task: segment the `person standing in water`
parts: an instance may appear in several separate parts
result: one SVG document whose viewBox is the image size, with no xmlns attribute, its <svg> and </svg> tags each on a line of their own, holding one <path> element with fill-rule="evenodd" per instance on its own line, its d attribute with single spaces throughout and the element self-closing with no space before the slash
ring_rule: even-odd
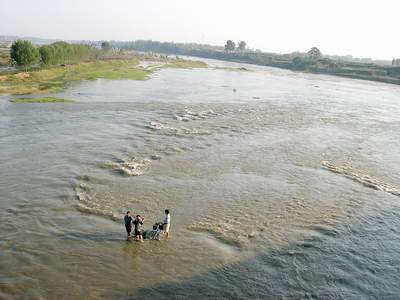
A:
<svg viewBox="0 0 400 300">
<path fill-rule="evenodd" d="M 132 222 L 133 220 L 131 216 L 130 215 L 130 211 L 127 211 L 125 216 L 124 219 L 125 226 L 127 234 L 127 239 L 130 239 L 131 235 L 132 227 Z"/>
<path fill-rule="evenodd" d="M 169 209 L 165 209 L 165 215 L 163 223 L 163 229 L 167 237 L 169 237 L 170 221 L 170 213 Z"/>
<path fill-rule="evenodd" d="M 136 240 L 137 241 L 143 242 L 143 236 L 141 227 L 142 227 L 144 221 L 144 217 L 142 217 L 139 215 L 138 214 L 133 222 L 134 226 L 135 226 L 135 230 Z"/>
</svg>

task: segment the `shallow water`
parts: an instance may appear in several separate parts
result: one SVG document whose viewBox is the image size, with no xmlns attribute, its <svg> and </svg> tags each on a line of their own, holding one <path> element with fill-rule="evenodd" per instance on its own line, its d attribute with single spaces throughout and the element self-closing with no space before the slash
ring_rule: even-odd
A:
<svg viewBox="0 0 400 300">
<path fill-rule="evenodd" d="M 147 81 L 116 81 L 102 80 L 74 83 L 58 96 L 74 100 L 78 103 L 36 104 L 10 103 L 7 97 L 0 97 L 0 298 L 33 299 L 103 299 L 190 297 L 198 298 L 219 296 L 223 298 L 310 297 L 333 298 L 395 296 L 399 293 L 397 278 L 400 255 L 395 251 L 399 237 L 400 152 L 399 86 L 246 65 L 250 71 L 238 70 L 239 64 L 210 61 L 210 69 L 178 70 L 163 70 Z M 126 241 L 121 218 L 127 209 L 145 215 L 145 228 L 162 219 L 165 207 L 172 211 L 171 239 L 140 244 Z"/>
</svg>

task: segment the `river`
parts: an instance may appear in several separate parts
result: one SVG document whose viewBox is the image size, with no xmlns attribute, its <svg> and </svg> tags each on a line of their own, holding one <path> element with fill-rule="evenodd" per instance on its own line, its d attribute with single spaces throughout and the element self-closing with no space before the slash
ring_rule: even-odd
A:
<svg viewBox="0 0 400 300">
<path fill-rule="evenodd" d="M 57 96 L 72 99 L 77 103 L 27 104 L 9 102 L 8 95 L 0 98 L 0 299 L 202 299 L 207 298 L 234 299 L 263 298 L 368 298 L 397 297 L 400 293 L 398 279 L 400 260 L 400 86 L 321 75 L 299 73 L 271 68 L 210 61 L 207 69 L 164 69 L 147 81 L 101 80 L 74 83 Z M 171 237 L 158 241 L 146 241 L 142 244 L 126 240 L 122 219 L 126 209 L 144 215 L 146 228 L 161 220 L 165 207 L 171 210 Z"/>
</svg>

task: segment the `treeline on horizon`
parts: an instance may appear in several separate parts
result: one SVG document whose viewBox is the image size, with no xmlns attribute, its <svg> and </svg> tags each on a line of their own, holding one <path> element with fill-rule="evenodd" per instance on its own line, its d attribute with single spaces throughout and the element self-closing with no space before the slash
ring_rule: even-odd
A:
<svg viewBox="0 0 400 300">
<path fill-rule="evenodd" d="M 228 40 L 225 46 L 218 46 L 206 44 L 190 43 L 158 42 L 160 41 L 146 40 L 137 40 L 135 41 L 111 41 L 112 45 L 117 48 L 129 49 L 146 52 L 150 51 L 163 53 L 184 55 L 193 51 L 201 54 L 205 54 L 209 52 L 223 52 L 227 50 L 230 51 L 236 50 L 237 54 L 250 53 L 257 53 L 260 55 L 275 57 L 280 57 L 286 60 L 291 59 L 298 56 L 303 57 L 307 57 L 307 52 L 294 52 L 285 54 L 281 54 L 269 52 L 265 52 L 260 50 L 255 50 L 248 48 L 245 41 L 239 41 L 236 45 L 232 40 Z M 323 57 L 334 61 L 354 63 L 371 64 L 375 64 L 387 66 L 392 65 L 400 65 L 400 59 L 395 58 L 391 61 L 387 60 L 374 60 L 370 58 L 357 58 L 350 55 L 346 55 L 342 56 L 338 55 L 332 55 L 324 54 Z"/>
<path fill-rule="evenodd" d="M 264 52 L 257 50 L 246 49 L 246 44 L 243 40 L 236 45 L 232 40 L 228 40 L 224 47 L 196 44 L 192 43 L 188 44 L 184 43 L 163 42 L 148 40 L 139 40 L 130 42 L 112 42 L 112 46 L 124 49 L 129 49 L 137 51 L 192 56 L 237 62 L 268 66 L 314 73 L 330 74 L 340 76 L 372 80 L 400 84 L 400 67 L 394 59 L 392 64 L 380 65 L 370 62 L 364 62 L 346 61 L 338 59 L 334 59 L 327 55 L 323 55 L 317 47 L 313 47 L 307 52 L 303 53 L 299 52 L 295 52 L 287 54 L 280 54 Z"/>
<path fill-rule="evenodd" d="M 317 59 L 322 59 L 322 54 L 318 48 L 314 47 L 307 53 L 303 53 L 297 52 L 289 54 L 277 54 L 251 50 L 246 48 L 246 42 L 240 41 L 237 46 L 232 40 L 228 40 L 224 46 L 215 46 L 191 43 L 183 43 L 163 42 L 148 40 L 138 40 L 129 42 L 112 42 L 113 46 L 120 48 L 144 52 L 151 52 L 178 55 L 194 56 L 214 59 L 234 61 L 263 65 L 294 69 L 306 69 L 310 64 L 314 64 Z"/>
</svg>

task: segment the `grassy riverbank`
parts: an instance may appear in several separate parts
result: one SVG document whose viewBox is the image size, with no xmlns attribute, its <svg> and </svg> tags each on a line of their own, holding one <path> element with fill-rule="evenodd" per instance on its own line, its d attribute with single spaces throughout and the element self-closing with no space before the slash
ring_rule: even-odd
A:
<svg viewBox="0 0 400 300">
<path fill-rule="evenodd" d="M 54 97 L 42 97 L 40 98 L 16 98 L 12 100 L 11 101 L 11 102 L 18 103 L 73 103 L 74 101 L 67 99 L 60 98 Z"/>
<path fill-rule="evenodd" d="M 8 66 L 10 61 L 10 53 L 9 49 L 1 48 L 0 49 L 0 66 Z"/>
<path fill-rule="evenodd" d="M 174 60 L 169 60 L 166 64 L 161 67 L 162 68 L 184 68 L 188 69 L 195 68 L 206 68 L 207 66 L 208 65 L 204 62 L 200 61 L 196 61 L 179 59 L 172 59 Z"/>
<path fill-rule="evenodd" d="M 28 94 L 48 93 L 60 91 L 64 89 L 67 83 L 82 80 L 93 80 L 98 78 L 113 79 L 124 79 L 145 80 L 151 72 L 137 67 L 139 59 L 132 59 L 130 60 L 97 61 L 64 66 L 53 67 L 30 72 L 21 72 L 13 74 L 0 76 L 0 94 L 11 94 L 15 95 Z"/>
<path fill-rule="evenodd" d="M 208 65 L 199 61 L 192 61 L 180 59 L 166 59 L 156 68 L 152 69 L 139 66 L 139 57 L 122 60 L 100 60 L 70 65 L 45 68 L 29 72 L 22 72 L 11 74 L 0 75 L 0 94 L 10 94 L 15 95 L 34 94 L 58 92 L 64 89 L 69 82 L 84 80 L 94 80 L 99 78 L 116 80 L 120 79 L 143 80 L 148 79 L 151 74 L 161 68 L 204 68 Z"/>
</svg>

